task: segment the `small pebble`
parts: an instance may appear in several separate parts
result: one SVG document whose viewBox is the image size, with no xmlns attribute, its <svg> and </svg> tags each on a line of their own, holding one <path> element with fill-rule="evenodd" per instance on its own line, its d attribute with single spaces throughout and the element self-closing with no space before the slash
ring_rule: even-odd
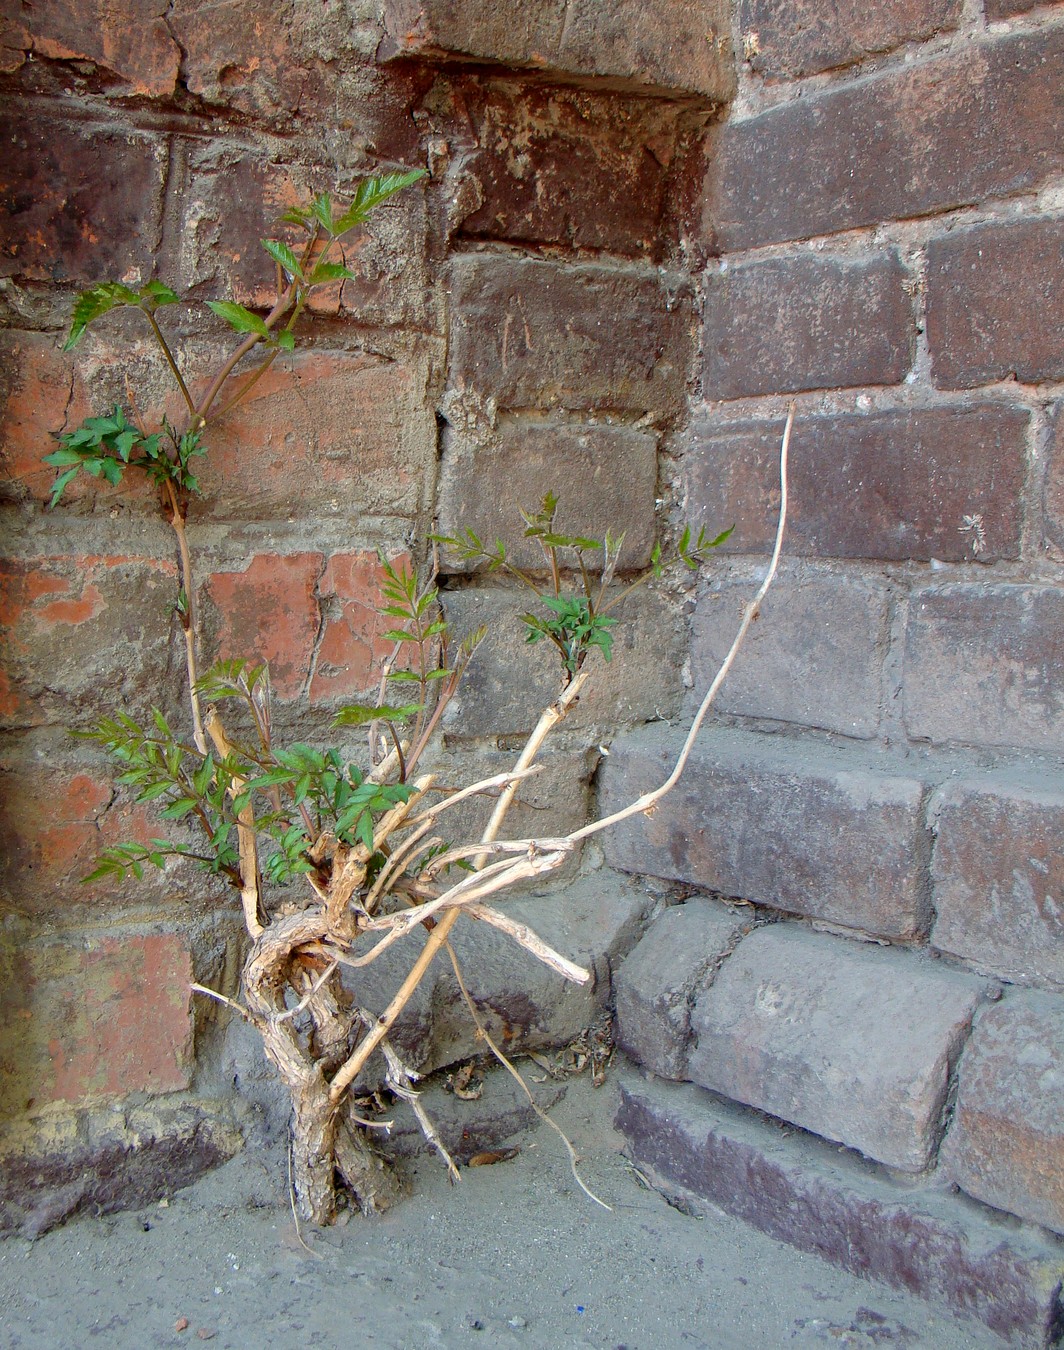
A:
<svg viewBox="0 0 1064 1350">
<path fill-rule="evenodd" d="M 508 1325 L 513 1328 L 518 1329 L 524 1328 L 528 1325 L 526 1319 L 520 1316 L 514 1316 L 508 1320 Z"/>
</svg>

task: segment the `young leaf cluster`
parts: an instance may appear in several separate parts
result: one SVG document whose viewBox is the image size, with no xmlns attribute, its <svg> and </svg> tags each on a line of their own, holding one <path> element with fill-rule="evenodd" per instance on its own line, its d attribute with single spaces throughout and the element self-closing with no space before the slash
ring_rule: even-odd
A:
<svg viewBox="0 0 1064 1350">
<path fill-rule="evenodd" d="M 431 537 L 451 550 L 458 559 L 508 573 L 535 593 L 541 606 L 548 611 L 545 615 L 529 612 L 522 615 L 528 644 L 548 639 L 555 647 L 570 680 L 578 673 L 593 650 L 599 650 L 606 661 L 611 661 L 613 637 L 610 630 L 617 621 L 607 615 L 632 591 L 652 577 L 660 578 L 669 566 L 678 564 L 696 571 L 733 531 L 729 527 L 711 539 L 703 527 L 696 534 L 686 525 L 671 557 L 666 557 L 658 543 L 651 553 L 650 566 L 615 595 L 606 595 L 617 568 L 624 537 L 607 530 L 602 539 L 561 533 L 555 526 L 559 502 L 554 493 L 547 492 L 537 512 L 521 510 L 526 526 L 524 537 L 538 542 L 550 581 L 544 583 L 538 573 L 513 564 L 501 539 L 489 546 L 468 526 L 460 535 Z M 574 571 L 579 575 L 579 589 L 564 593 L 564 577 Z M 601 555 L 596 577 L 588 565 L 586 556 L 589 552 Z"/>
<path fill-rule="evenodd" d="M 60 470 L 49 504 L 52 508 L 60 499 L 66 486 L 81 469 L 98 478 L 103 477 L 113 486 L 117 486 L 128 468 L 140 469 L 156 482 L 170 481 L 179 488 L 192 492 L 198 491 L 198 482 L 190 468 L 191 459 L 204 453 L 197 432 L 190 431 L 180 435 L 164 419 L 163 432 L 146 435 L 128 422 L 121 408 L 116 405 L 108 416 L 87 418 L 77 430 L 62 437 L 58 449 L 44 457 L 44 462 Z"/>
</svg>

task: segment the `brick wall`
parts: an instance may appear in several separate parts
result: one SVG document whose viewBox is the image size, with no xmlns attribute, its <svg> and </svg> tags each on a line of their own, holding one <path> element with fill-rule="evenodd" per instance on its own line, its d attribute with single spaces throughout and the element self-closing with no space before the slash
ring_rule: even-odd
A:
<svg viewBox="0 0 1064 1350">
<path fill-rule="evenodd" d="M 123 943 L 209 983 L 231 979 L 235 927 L 221 897 L 179 870 L 137 892 L 86 891 L 75 883 L 96 848 L 131 828 L 99 762 L 65 735 L 122 699 L 134 709 L 181 697 L 172 543 L 148 492 L 77 489 L 59 512 L 44 513 L 52 474 L 39 463 L 59 432 L 122 395 L 127 373 L 160 404 L 166 379 L 147 344 L 114 325 L 93 330 L 71 357 L 57 348 L 72 293 L 107 275 L 255 304 L 269 300 L 258 240 L 292 199 L 384 167 L 427 165 L 431 176 L 378 212 L 352 262 L 358 275 L 322 303 L 311 342 L 218 432 L 191 527 L 210 653 L 268 655 L 284 721 L 311 737 L 366 683 L 380 637 L 372 611 L 375 550 L 423 556 L 432 524 L 493 534 L 550 487 L 561 493 L 567 529 L 624 529 L 627 568 L 682 516 L 735 529 L 719 565 L 698 590 L 632 605 L 619 656 L 559 739 L 551 774 L 624 726 L 652 724 L 617 743 L 599 783 L 600 804 L 614 805 L 664 770 L 678 719 L 718 662 L 764 565 L 778 506 L 775 454 L 788 402 L 797 404 L 786 563 L 673 803 L 607 842 L 612 865 L 743 900 L 785 928 L 747 953 L 767 970 L 806 941 L 832 942 L 830 967 L 849 980 L 861 937 L 900 948 L 869 985 L 889 989 L 892 971 L 934 1005 L 933 961 L 953 999 L 936 1030 L 918 1122 L 840 1120 L 814 1100 L 797 1123 L 903 1167 L 933 1164 L 955 1096 L 959 1123 L 943 1147 L 952 1177 L 978 1197 L 1045 1224 L 1012 1172 L 983 1193 L 974 1181 L 976 1145 L 980 1046 L 1052 1026 L 1064 990 L 1058 838 L 1064 819 L 1061 626 L 1064 550 L 1064 213 L 1060 6 L 971 0 L 832 7 L 813 0 L 672 0 L 654 7 L 548 2 L 342 6 L 176 3 L 164 16 L 132 0 L 96 23 L 44 5 L 7 24 L 0 40 L 4 109 L 0 434 L 5 646 L 0 725 L 5 792 L 4 929 L 15 1018 L 39 1030 L 3 1052 L 34 1055 L 50 1100 L 93 1106 L 122 1093 L 203 1091 L 213 1014 L 183 998 L 144 1003 L 142 979 L 113 980 L 110 953 Z M 445 729 L 451 763 L 489 762 L 528 727 L 553 678 L 507 624 L 521 600 L 497 578 L 454 569 L 444 580 L 448 613 L 493 635 Z M 114 1076 L 38 1028 L 63 1021 L 58 1007 L 126 1006 L 163 1047 L 151 1062 L 113 1042 Z M 787 1085 L 724 1050 L 696 1071 L 713 1090 L 774 1112 Z M 218 350 L 218 330 L 182 316 L 194 364 L 205 370 Z M 551 829 L 583 818 L 583 785 L 555 799 Z M 2 1109 L 11 1121 L 33 1113 L 22 1064 Z M 1009 1081 L 997 1098 L 1029 1090 L 1028 1119 L 1052 1118 L 1044 1091 Z M 673 1017 L 668 1064 L 684 1063 L 691 1022 Z M 68 995 L 29 950 L 46 934 Z M 988 1021 L 986 990 L 1007 991 Z M 909 1089 L 882 1082 L 884 1103 Z"/>
</svg>

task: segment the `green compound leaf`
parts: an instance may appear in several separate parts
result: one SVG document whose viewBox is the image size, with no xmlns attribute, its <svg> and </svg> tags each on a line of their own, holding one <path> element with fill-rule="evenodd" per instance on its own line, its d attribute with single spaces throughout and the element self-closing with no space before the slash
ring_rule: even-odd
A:
<svg viewBox="0 0 1064 1350">
<path fill-rule="evenodd" d="M 268 239 L 261 239 L 261 244 L 270 256 L 274 258 L 291 278 L 302 281 L 303 273 L 299 263 L 292 249 L 285 242 Z"/>
<path fill-rule="evenodd" d="M 64 351 L 70 351 L 80 339 L 88 325 L 104 314 L 117 307 L 140 304 L 140 297 L 130 288 L 119 283 L 109 282 L 100 284 L 81 294 L 76 301 L 73 309 L 70 332 L 63 346 Z"/>
<path fill-rule="evenodd" d="M 227 301 L 207 301 L 209 308 L 238 332 L 254 334 L 265 339 L 270 338 L 270 332 L 262 318 L 236 303 Z"/>
<path fill-rule="evenodd" d="M 419 169 L 364 179 L 359 185 L 350 207 L 337 217 L 332 227 L 337 236 L 363 222 L 374 208 L 399 191 L 426 176 L 426 170 Z"/>
</svg>

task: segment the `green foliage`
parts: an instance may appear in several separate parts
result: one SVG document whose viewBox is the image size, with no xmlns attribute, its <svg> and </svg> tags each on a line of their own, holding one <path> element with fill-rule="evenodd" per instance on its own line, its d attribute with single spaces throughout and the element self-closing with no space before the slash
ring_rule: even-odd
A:
<svg viewBox="0 0 1064 1350">
<path fill-rule="evenodd" d="M 594 648 L 599 649 L 607 662 L 611 660 L 613 640 L 609 630 L 617 620 L 592 612 L 589 599 L 585 596 L 557 596 L 543 595 L 540 600 L 551 612 L 546 618 L 527 613 L 520 616 L 527 627 L 526 642 L 534 643 L 545 637 L 549 638 L 559 650 L 566 670 L 573 676 L 577 673 L 588 653 Z"/>
<path fill-rule="evenodd" d="M 178 487 L 193 492 L 198 491 L 198 482 L 190 468 L 190 460 L 204 453 L 197 431 L 189 431 L 179 436 L 165 420 L 163 432 L 146 436 L 129 423 L 122 409 L 116 405 L 109 416 L 87 418 L 77 430 L 62 436 L 59 449 L 44 457 L 44 462 L 60 470 L 48 507 L 55 507 L 68 484 L 81 469 L 98 478 L 103 477 L 113 486 L 119 485 L 127 468 L 140 469 L 156 482 L 169 480 Z"/>
<path fill-rule="evenodd" d="M 158 307 L 180 302 L 180 297 L 161 282 L 151 281 L 137 291 L 118 283 L 110 282 L 97 285 L 79 296 L 74 306 L 70 331 L 62 349 L 70 350 L 77 344 L 89 324 L 115 308 L 134 306 L 151 315 Z"/>
</svg>

